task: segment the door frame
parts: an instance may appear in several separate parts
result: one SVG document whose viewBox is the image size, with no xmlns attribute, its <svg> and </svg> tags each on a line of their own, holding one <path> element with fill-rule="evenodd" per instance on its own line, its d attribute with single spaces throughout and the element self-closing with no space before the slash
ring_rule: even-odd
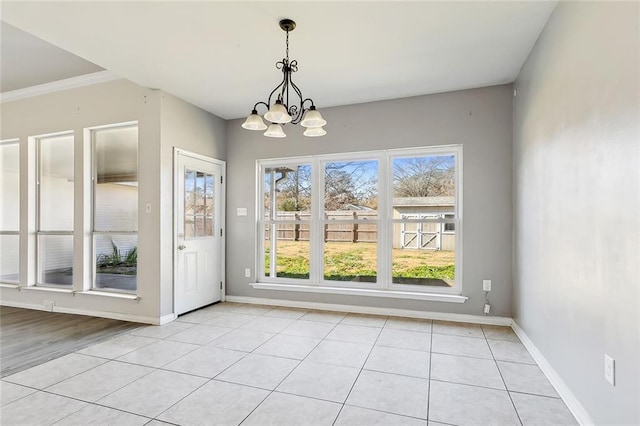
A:
<svg viewBox="0 0 640 426">
<path fill-rule="evenodd" d="M 177 237 L 179 225 L 177 222 L 178 218 L 178 205 L 183 200 L 178 200 L 178 183 L 179 179 L 178 160 L 178 156 L 184 156 L 212 163 L 220 166 L 222 171 L 221 177 L 222 183 L 219 196 L 220 208 L 220 227 L 222 230 L 222 235 L 220 241 L 220 278 L 222 283 L 220 292 L 221 302 L 224 302 L 226 298 L 226 276 L 225 269 L 226 225 L 225 221 L 226 213 L 226 161 L 221 160 L 176 147 L 173 147 L 173 205 L 172 212 L 173 216 L 172 243 L 172 261 L 173 273 L 172 310 L 176 319 L 176 298 L 177 294 L 176 290 L 177 274 L 178 238 Z"/>
</svg>

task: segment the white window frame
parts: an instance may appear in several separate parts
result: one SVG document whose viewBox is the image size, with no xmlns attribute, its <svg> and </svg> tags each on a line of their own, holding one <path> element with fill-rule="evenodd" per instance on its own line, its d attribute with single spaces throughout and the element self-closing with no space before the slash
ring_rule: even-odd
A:
<svg viewBox="0 0 640 426">
<path fill-rule="evenodd" d="M 20 223 L 18 223 L 18 229 L 14 230 L 0 229 L 0 235 L 5 236 L 17 236 L 19 241 L 18 242 L 18 278 L 15 280 L 0 280 L 0 284 L 7 284 L 12 286 L 19 285 L 20 281 L 20 265 L 22 254 L 21 250 L 20 233 Z M 18 149 L 18 153 L 19 159 L 22 148 L 20 143 L 20 139 L 12 139 L 0 140 L 0 145 L 17 145 Z M 19 166 L 18 173 L 20 184 L 22 186 L 21 177 L 21 163 L 19 160 L 18 168 Z M 21 215 L 21 203 L 18 203 L 18 217 L 22 216 Z"/>
<path fill-rule="evenodd" d="M 41 229 L 41 221 L 43 214 L 41 207 L 41 183 L 42 179 L 41 172 L 41 155 L 42 141 L 51 138 L 68 136 L 72 137 L 73 143 L 73 151 L 75 156 L 75 132 L 72 130 L 58 132 L 35 136 L 33 138 L 36 143 L 36 157 L 35 161 L 36 177 L 36 196 L 35 200 L 36 210 L 36 237 L 35 241 L 36 253 L 36 279 L 35 286 L 39 287 L 43 287 L 72 289 L 74 283 L 67 285 L 48 283 L 43 281 L 41 246 L 40 237 L 45 236 L 68 236 L 72 238 L 72 255 L 75 256 L 75 241 L 73 241 L 74 229 L 67 231 L 54 231 Z M 73 164 L 74 180 L 75 178 L 75 157 Z M 71 210 L 75 212 L 75 190 L 74 193 L 74 205 Z"/>
<path fill-rule="evenodd" d="M 96 286 L 97 264 L 97 259 L 96 240 L 98 236 L 129 235 L 134 235 L 138 237 L 139 231 L 95 231 L 95 220 L 96 214 L 95 197 L 97 181 L 97 171 L 96 140 L 95 135 L 96 131 L 121 128 L 133 127 L 137 127 L 139 136 L 139 125 L 138 121 L 127 122 L 104 125 L 88 128 L 85 130 L 89 132 L 89 138 L 91 145 L 91 240 L 91 281 L 90 290 L 95 291 L 109 293 L 113 293 L 136 294 L 138 290 L 138 276 L 136 273 L 136 290 L 132 291 L 108 288 L 101 288 Z M 140 144 L 138 135 L 138 144 L 137 148 L 138 154 L 137 172 L 139 180 L 140 158 Z M 140 212 L 138 208 L 138 227 L 140 219 Z M 138 207 L 140 206 L 139 197 L 140 195 L 138 191 Z M 139 240 L 137 245 L 139 254 Z"/>
<path fill-rule="evenodd" d="M 387 294 L 390 298 L 395 293 L 412 295 L 427 294 L 460 295 L 462 291 L 462 190 L 462 145 L 443 146 L 306 156 L 257 160 L 256 164 L 257 178 L 256 204 L 257 236 L 256 288 L 284 289 L 349 294 L 357 294 L 358 290 L 371 295 Z M 416 222 L 435 222 L 440 224 L 455 223 L 455 283 L 453 287 L 422 286 L 403 284 L 393 284 L 392 279 L 392 239 L 393 225 L 408 221 L 392 218 L 393 189 L 392 168 L 393 159 L 431 156 L 454 155 L 456 164 L 455 175 L 456 187 L 454 213 L 455 219 L 445 219 L 443 215 L 434 219 L 417 219 Z M 377 283 L 324 280 L 324 242 L 323 233 L 325 221 L 324 216 L 324 178 L 325 164 L 333 162 L 370 161 L 378 161 L 378 179 L 377 262 Z M 293 223 L 301 221 L 277 221 L 264 219 L 264 172 L 266 168 L 310 163 L 312 170 L 311 220 L 307 221 L 310 225 L 310 279 L 299 279 L 265 276 L 264 269 L 265 237 L 265 224 L 270 223 Z M 340 223 L 359 223 L 363 220 L 345 220 Z M 365 223 L 373 223 L 370 219 Z"/>
</svg>

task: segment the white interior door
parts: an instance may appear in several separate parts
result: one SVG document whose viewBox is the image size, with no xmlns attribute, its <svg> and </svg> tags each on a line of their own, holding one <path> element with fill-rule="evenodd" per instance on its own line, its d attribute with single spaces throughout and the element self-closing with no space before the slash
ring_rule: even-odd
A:
<svg viewBox="0 0 640 426">
<path fill-rule="evenodd" d="M 178 150 L 176 157 L 177 168 L 176 173 L 176 227 L 174 240 L 175 260 L 175 313 L 178 315 L 221 300 L 223 250 L 222 246 L 223 212 L 224 193 L 223 188 L 223 168 L 221 162 L 193 157 Z"/>
</svg>

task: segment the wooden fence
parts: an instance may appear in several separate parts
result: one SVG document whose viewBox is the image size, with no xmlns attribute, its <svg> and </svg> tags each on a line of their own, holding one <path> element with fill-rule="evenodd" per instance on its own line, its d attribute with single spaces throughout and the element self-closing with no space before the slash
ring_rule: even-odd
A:
<svg viewBox="0 0 640 426">
<path fill-rule="evenodd" d="M 373 221 L 377 220 L 377 212 L 373 211 L 330 211 L 325 213 L 325 220 L 330 221 L 324 225 L 324 242 L 377 242 L 377 227 L 376 223 L 366 223 L 358 222 L 340 223 L 349 220 L 368 220 Z M 278 212 L 277 216 L 277 220 L 288 221 L 301 221 L 296 223 L 276 224 L 277 240 L 294 241 L 309 241 L 310 236 L 309 221 L 311 215 L 307 213 L 287 212 Z M 269 240 L 269 233 L 267 229 L 265 237 Z"/>
</svg>

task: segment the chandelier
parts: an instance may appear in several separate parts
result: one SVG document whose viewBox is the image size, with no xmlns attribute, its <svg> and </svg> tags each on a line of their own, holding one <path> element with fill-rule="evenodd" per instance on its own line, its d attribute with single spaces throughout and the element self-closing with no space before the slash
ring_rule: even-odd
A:
<svg viewBox="0 0 640 426">
<path fill-rule="evenodd" d="M 303 135 L 310 137 L 316 137 L 325 135 L 326 131 L 323 127 L 326 123 L 310 98 L 304 98 L 301 91 L 293 81 L 292 76 L 299 68 L 296 60 L 289 61 L 289 32 L 295 30 L 296 24 L 292 19 L 282 19 L 279 23 L 281 29 L 286 32 L 286 57 L 276 63 L 276 68 L 281 70 L 283 74 L 283 80 L 271 92 L 266 102 L 256 102 L 250 114 L 242 125 L 244 129 L 259 131 L 265 130 L 264 135 L 268 137 L 281 138 L 287 137 L 281 125 L 290 123 L 295 125 L 299 124 L 306 128 Z M 256 110 L 261 105 L 266 107 L 267 111 L 264 115 L 264 119 L 271 123 L 268 127 Z"/>
</svg>

